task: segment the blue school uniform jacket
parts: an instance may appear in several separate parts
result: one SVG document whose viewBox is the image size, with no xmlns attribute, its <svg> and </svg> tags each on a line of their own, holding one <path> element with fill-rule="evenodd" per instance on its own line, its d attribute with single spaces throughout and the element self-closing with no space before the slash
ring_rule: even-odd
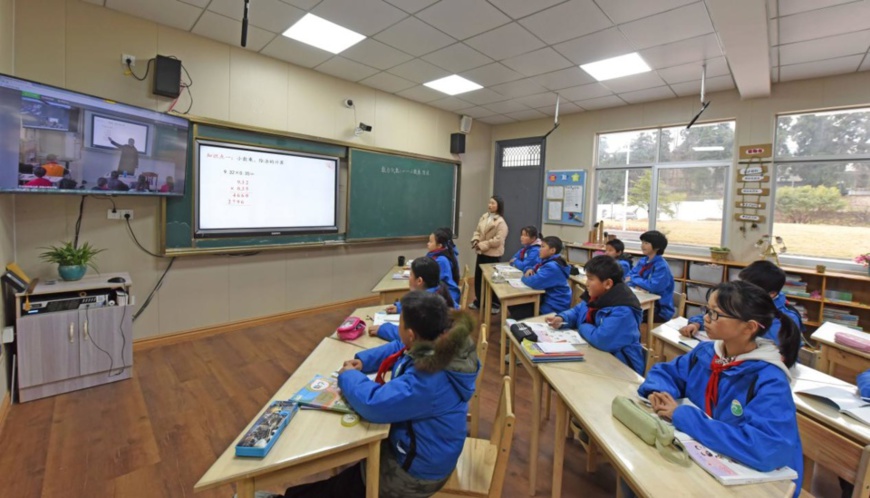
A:
<svg viewBox="0 0 870 498">
<path fill-rule="evenodd" d="M 396 313 L 400 314 L 402 309 L 400 300 L 396 300 L 394 304 L 396 307 Z M 432 294 L 438 293 L 439 287 L 435 287 L 427 288 L 425 292 L 434 293 Z M 459 302 L 455 301 L 453 303 L 453 309 L 459 309 Z"/>
<path fill-rule="evenodd" d="M 454 281 L 452 269 L 450 261 L 444 253 L 444 250 L 428 252 L 426 256 L 434 259 L 438 264 L 440 268 L 440 280 L 446 283 L 449 292 L 455 303 L 460 303 L 461 292 L 456 282 Z"/>
<path fill-rule="evenodd" d="M 643 351 L 640 341 L 639 327 L 642 320 L 642 312 L 639 300 L 624 283 L 618 282 L 608 292 L 591 302 L 581 301 L 577 306 L 557 314 L 563 318 L 564 326 L 577 329 L 583 338 L 595 348 L 609 352 L 640 375 L 644 373 L 645 365 Z M 590 324 L 587 319 L 590 309 L 595 310 Z"/>
<path fill-rule="evenodd" d="M 473 393 L 479 364 L 474 343 L 470 337 L 474 320 L 468 315 L 460 315 L 446 337 L 441 337 L 436 341 L 418 341 L 400 357 L 393 367 L 391 380 L 381 385 L 369 379 L 366 374 L 376 372 L 385 358 L 405 348 L 401 342 L 392 342 L 379 347 L 359 352 L 354 356 L 363 362 L 362 371 L 351 370 L 341 373 L 338 378 L 339 387 L 352 408 L 365 420 L 376 423 L 390 424 L 389 441 L 392 451 L 381 458 L 394 458 L 414 477 L 419 479 L 438 480 L 446 478 L 453 472 L 465 441 L 468 403 Z"/>
<path fill-rule="evenodd" d="M 630 274 L 631 270 L 631 266 L 630 261 L 623 259 L 617 258 L 616 260 L 617 262 L 620 266 L 623 272 L 623 278 L 627 277 Z"/>
<path fill-rule="evenodd" d="M 571 291 L 567 281 L 570 271 L 570 266 L 557 254 L 539 262 L 532 268 L 536 271 L 532 276 L 522 276 L 522 282 L 533 289 L 544 290 L 545 294 L 541 297 L 540 314 L 545 314 L 563 311 L 570 307 L 571 299 Z"/>
<path fill-rule="evenodd" d="M 659 295 L 661 299 L 655 302 L 655 315 L 670 319 L 675 313 L 673 295 L 675 283 L 669 266 L 662 256 L 656 255 L 650 260 L 644 255 L 629 273 L 630 278 L 629 285 L 633 287 L 638 287 L 651 293 Z M 648 264 L 652 265 L 641 275 L 641 270 Z"/>
<path fill-rule="evenodd" d="M 857 384 L 860 395 L 862 397 L 870 398 L 870 370 L 867 370 L 857 376 Z"/>
<path fill-rule="evenodd" d="M 798 328 L 802 331 L 803 327 L 800 315 L 793 310 L 786 307 L 786 296 L 780 292 L 774 300 L 774 303 L 779 311 L 793 321 Z M 770 328 L 761 335 L 759 337 L 773 341 L 777 345 L 779 345 L 779 338 L 778 336 L 781 325 L 780 319 L 774 318 Z M 700 314 L 689 318 L 688 322 L 699 324 L 701 330 L 705 330 L 704 319 L 704 314 Z"/>
<path fill-rule="evenodd" d="M 757 349 L 737 358 L 745 361 L 741 364 L 727 369 L 721 372 L 718 389 L 718 403 L 712 408 L 712 419 L 704 414 L 706 385 L 711 375 L 711 364 L 716 348 L 721 348 L 719 341 L 708 341 L 696 346 L 692 351 L 669 362 L 655 364 L 638 390 L 639 395 L 646 399 L 652 392 L 668 392 L 674 399 L 687 398 L 696 406 L 682 405 L 673 412 L 673 422 L 677 429 L 686 433 L 712 450 L 730 457 L 752 468 L 765 472 L 787 465 L 798 473 L 795 497 L 799 496 L 803 470 L 802 448 L 796 420 L 796 410 L 789 382 L 789 378 L 776 347 L 771 341 L 760 341 Z"/>
<path fill-rule="evenodd" d="M 524 272 L 529 269 L 533 269 L 536 264 L 540 261 L 539 254 L 541 243 L 540 239 L 519 249 L 512 259 L 514 260 L 512 265 L 518 269 Z"/>
</svg>

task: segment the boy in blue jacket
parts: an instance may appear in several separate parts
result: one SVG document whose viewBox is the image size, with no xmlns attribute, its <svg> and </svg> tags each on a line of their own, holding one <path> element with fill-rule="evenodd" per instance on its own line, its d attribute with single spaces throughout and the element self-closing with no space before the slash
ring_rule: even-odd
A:
<svg viewBox="0 0 870 498">
<path fill-rule="evenodd" d="M 662 256 L 668 244 L 667 238 L 659 231 L 647 231 L 640 236 L 641 243 L 641 250 L 644 255 L 631 271 L 626 280 L 629 286 L 640 288 L 661 297 L 655 303 L 655 322 L 666 322 L 672 319 L 675 312 L 673 296 L 675 283 L 669 266 Z"/>
<path fill-rule="evenodd" d="M 631 271 L 631 264 L 632 260 L 629 255 L 624 254 L 624 244 L 621 240 L 613 238 L 607 241 L 605 247 L 605 254 L 617 261 L 623 272 L 623 277 L 628 276 Z"/>
<path fill-rule="evenodd" d="M 720 284 L 709 298 L 705 314 L 705 328 L 712 341 L 703 342 L 687 354 L 667 363 L 659 363 L 652 367 L 645 381 L 638 389 L 639 395 L 650 400 L 658 416 L 671 419 L 676 429 L 685 433 L 712 450 L 734 459 L 754 469 L 765 472 L 788 465 L 797 472 L 795 497 L 799 496 L 803 470 L 803 458 L 794 402 L 789 383 L 791 366 L 796 362 L 800 344 L 800 334 L 790 320 L 783 320 L 779 348 L 772 342 L 759 336 L 770 327 L 779 313 L 769 295 L 757 285 L 738 281 Z M 675 399 L 688 398 L 695 406 L 685 404 L 678 406 Z"/>
<path fill-rule="evenodd" d="M 642 312 L 639 300 L 622 280 L 623 276 L 621 268 L 614 259 L 606 255 L 599 255 L 586 262 L 587 290 L 579 304 L 575 307 L 547 319 L 547 323 L 554 328 L 565 326 L 577 329 L 582 337 L 594 347 L 609 352 L 640 375 L 644 373 L 645 365 L 639 328 L 642 318 Z"/>
<path fill-rule="evenodd" d="M 452 239 L 452 232 L 447 228 L 439 228 L 430 234 L 427 244 L 428 251 L 427 256 L 437 262 L 440 268 L 440 280 L 445 283 L 450 293 L 454 303 L 459 303 L 461 299 L 461 292 L 458 285 L 460 278 L 459 265 L 456 256 L 458 253 Z"/>
<path fill-rule="evenodd" d="M 778 311 L 784 316 L 788 317 L 795 324 L 799 331 L 803 333 L 803 325 L 799 312 L 788 304 L 785 295 L 780 292 L 786 282 L 786 275 L 784 271 L 773 263 L 766 260 L 760 260 L 752 263 L 739 272 L 737 279 L 757 285 L 769 293 Z M 704 315 L 700 314 L 689 318 L 689 323 L 678 331 L 686 337 L 693 337 L 698 331 L 704 331 Z M 763 331 L 762 336 L 779 344 L 780 319 L 775 318 L 770 328 Z"/>
<path fill-rule="evenodd" d="M 475 345 L 470 336 L 475 322 L 468 313 L 454 313 L 451 327 L 448 309 L 442 298 L 416 289 L 403 297 L 399 333 L 401 340 L 357 353 L 353 360 L 346 361 L 338 377 L 338 385 L 351 407 L 365 420 L 381 424 L 391 424 L 389 436 L 381 445 L 379 498 L 426 498 L 440 490 L 452 474 L 465 441 L 468 402 L 472 395 L 479 366 Z M 287 489 L 284 498 L 361 498 L 365 496 L 364 469 L 362 461 L 328 480 Z M 377 381 L 370 380 L 366 374 L 378 372 Z M 383 378 L 389 370 L 392 378 L 386 383 Z"/>
<path fill-rule="evenodd" d="M 540 311 L 542 315 L 561 311 L 570 308 L 571 292 L 567 279 L 572 269 L 560 255 L 563 247 L 561 239 L 554 236 L 547 236 L 542 241 L 539 256 L 540 260 L 534 267 L 527 269 L 522 279 L 523 284 L 534 289 L 546 291 L 541 298 Z M 512 307 L 509 311 L 513 319 L 520 320 L 530 317 L 534 314 L 534 307 L 531 303 Z"/>
<path fill-rule="evenodd" d="M 522 246 L 510 261 L 511 265 L 524 272 L 529 269 L 533 268 L 539 261 L 539 253 L 542 242 L 539 236 L 537 228 L 533 226 L 527 226 L 521 229 L 521 235 L 520 239 Z"/>
</svg>

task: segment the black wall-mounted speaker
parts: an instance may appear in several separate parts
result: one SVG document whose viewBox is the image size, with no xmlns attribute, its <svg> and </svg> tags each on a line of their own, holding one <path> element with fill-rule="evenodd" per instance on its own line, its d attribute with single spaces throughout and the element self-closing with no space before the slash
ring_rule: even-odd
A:
<svg viewBox="0 0 870 498">
<path fill-rule="evenodd" d="M 461 133 L 453 133 L 450 137 L 450 152 L 453 154 L 461 154 L 465 153 L 466 145 L 466 135 Z"/>
<path fill-rule="evenodd" d="M 177 98 L 180 94 L 181 70 L 181 60 L 157 55 L 155 61 L 153 87 L 153 93 L 159 95 L 171 98 Z"/>
</svg>

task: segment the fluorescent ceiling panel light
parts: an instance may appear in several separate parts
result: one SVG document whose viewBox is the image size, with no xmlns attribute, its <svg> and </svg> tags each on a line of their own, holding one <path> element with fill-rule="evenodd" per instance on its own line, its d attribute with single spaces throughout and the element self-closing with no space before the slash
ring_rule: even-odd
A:
<svg viewBox="0 0 870 498">
<path fill-rule="evenodd" d="M 696 147 L 692 147 L 693 151 L 699 152 L 722 151 L 724 150 L 724 146 L 694 146 Z"/>
<path fill-rule="evenodd" d="M 365 36 L 312 14 L 308 13 L 282 34 L 287 37 L 332 53 L 337 54 L 363 40 Z"/>
<path fill-rule="evenodd" d="M 649 72 L 651 69 L 636 52 L 629 54 L 581 65 L 579 67 L 599 81 L 603 81 L 640 73 Z"/>
<path fill-rule="evenodd" d="M 482 86 L 469 80 L 457 75 L 453 75 L 446 77 L 423 84 L 428 87 L 449 95 L 456 95 L 483 88 Z"/>
</svg>

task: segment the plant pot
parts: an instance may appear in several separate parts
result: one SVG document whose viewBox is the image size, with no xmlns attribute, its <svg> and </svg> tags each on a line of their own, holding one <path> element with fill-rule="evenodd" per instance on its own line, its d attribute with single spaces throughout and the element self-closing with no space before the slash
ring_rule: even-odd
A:
<svg viewBox="0 0 870 498">
<path fill-rule="evenodd" d="M 712 251 L 711 249 L 710 254 L 711 252 L 711 258 L 715 261 L 726 261 L 728 258 L 729 253 L 730 255 L 730 251 Z"/>
<path fill-rule="evenodd" d="M 58 272 L 61 278 L 65 281 L 77 281 L 83 278 L 87 270 L 87 265 L 58 265 Z"/>
</svg>

